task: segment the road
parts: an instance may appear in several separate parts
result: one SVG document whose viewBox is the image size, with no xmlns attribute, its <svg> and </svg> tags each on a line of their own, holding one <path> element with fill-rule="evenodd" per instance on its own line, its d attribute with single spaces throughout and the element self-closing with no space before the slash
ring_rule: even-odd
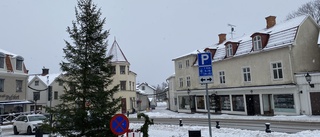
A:
<svg viewBox="0 0 320 137">
<path fill-rule="evenodd" d="M 233 128 L 251 130 L 256 130 L 265 131 L 266 128 L 265 123 L 270 123 L 270 127 L 271 131 L 289 133 L 295 133 L 306 130 L 319 130 L 320 128 L 320 122 L 304 122 L 286 121 L 264 120 L 256 120 L 234 119 L 211 119 L 211 124 L 212 128 L 216 128 L 216 121 L 219 121 L 220 127 L 223 128 Z M 183 118 L 182 121 L 183 125 L 196 126 L 208 126 L 208 119 L 202 118 Z M 155 124 L 162 124 L 179 125 L 179 119 L 181 118 L 153 118 Z M 129 119 L 130 123 L 143 123 L 144 121 L 145 120 L 135 118 L 131 118 Z"/>
</svg>

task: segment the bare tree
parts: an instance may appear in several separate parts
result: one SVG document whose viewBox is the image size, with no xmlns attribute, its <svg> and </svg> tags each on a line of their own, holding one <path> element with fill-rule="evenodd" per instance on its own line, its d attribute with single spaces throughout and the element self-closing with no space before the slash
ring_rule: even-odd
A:
<svg viewBox="0 0 320 137">
<path fill-rule="evenodd" d="M 316 0 L 308 2 L 307 3 L 298 8 L 299 9 L 293 12 L 288 15 L 287 16 L 287 20 L 298 16 L 305 15 L 309 15 L 318 23 L 316 24 L 320 24 L 320 0 Z"/>
</svg>

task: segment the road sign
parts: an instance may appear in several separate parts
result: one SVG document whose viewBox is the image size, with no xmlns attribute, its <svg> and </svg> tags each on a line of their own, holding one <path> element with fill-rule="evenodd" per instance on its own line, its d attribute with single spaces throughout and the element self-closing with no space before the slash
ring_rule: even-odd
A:
<svg viewBox="0 0 320 137">
<path fill-rule="evenodd" d="M 212 66 L 212 57 L 210 52 L 206 52 L 204 53 L 199 53 L 198 56 L 198 64 L 199 78 L 199 82 L 200 84 L 209 83 L 213 83 L 213 79 Z"/>
<path fill-rule="evenodd" d="M 112 132 L 116 135 L 122 135 L 128 131 L 129 126 L 129 122 L 128 118 L 124 115 L 122 114 L 117 114 L 113 116 L 110 122 L 110 128 Z"/>
</svg>

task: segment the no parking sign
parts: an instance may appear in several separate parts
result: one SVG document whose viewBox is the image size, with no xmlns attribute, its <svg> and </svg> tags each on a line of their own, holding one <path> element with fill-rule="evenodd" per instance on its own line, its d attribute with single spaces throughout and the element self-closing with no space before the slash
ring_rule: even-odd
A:
<svg viewBox="0 0 320 137">
<path fill-rule="evenodd" d="M 121 135 L 127 132 L 129 127 L 129 121 L 127 117 L 125 115 L 121 114 L 117 114 L 113 116 L 110 122 L 110 128 L 112 132 L 116 135 Z"/>
</svg>

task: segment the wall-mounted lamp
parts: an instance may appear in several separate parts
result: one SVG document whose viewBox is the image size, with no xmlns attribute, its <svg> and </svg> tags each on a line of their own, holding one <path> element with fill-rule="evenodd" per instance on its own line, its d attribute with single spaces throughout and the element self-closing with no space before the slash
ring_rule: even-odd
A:
<svg viewBox="0 0 320 137">
<path fill-rule="evenodd" d="M 250 90 L 251 94 L 253 93 L 253 90 Z"/>
<path fill-rule="evenodd" d="M 314 84 L 310 84 L 311 80 L 312 80 L 311 75 L 310 76 L 308 72 L 305 76 L 306 80 L 311 88 L 314 88 Z"/>
<path fill-rule="evenodd" d="M 187 91 L 188 95 L 190 95 L 191 90 L 188 88 Z"/>
<path fill-rule="evenodd" d="M 298 92 L 301 94 L 304 92 L 302 90 Z"/>
</svg>

